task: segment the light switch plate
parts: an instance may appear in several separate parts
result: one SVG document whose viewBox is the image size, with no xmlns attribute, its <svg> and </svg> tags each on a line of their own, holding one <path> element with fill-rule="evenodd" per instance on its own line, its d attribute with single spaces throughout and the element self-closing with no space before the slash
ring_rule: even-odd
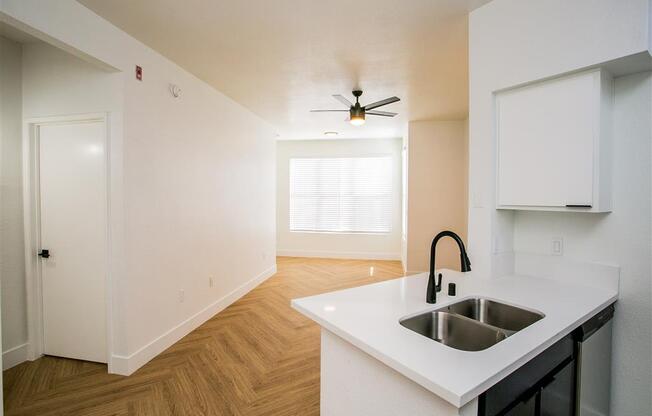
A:
<svg viewBox="0 0 652 416">
<path fill-rule="evenodd" d="M 563 254 L 563 238 L 561 237 L 553 237 L 551 243 L 551 254 L 557 256 L 562 256 Z"/>
</svg>

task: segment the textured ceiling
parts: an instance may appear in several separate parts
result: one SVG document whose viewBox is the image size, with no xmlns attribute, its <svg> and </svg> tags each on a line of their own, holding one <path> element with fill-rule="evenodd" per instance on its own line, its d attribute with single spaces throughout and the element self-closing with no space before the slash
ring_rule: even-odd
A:
<svg viewBox="0 0 652 416">
<path fill-rule="evenodd" d="M 338 0 L 184 0 L 78 0 L 83 4 L 243 105 L 275 126 L 282 139 L 324 138 L 323 131 L 339 131 L 339 137 L 361 137 L 368 138 L 401 137 L 406 120 L 463 118 L 468 110 L 467 13 L 489 0 L 359 0 L 354 2 Z M 369 116 L 365 126 L 355 127 L 345 122 L 346 113 L 319 114 L 309 113 L 310 108 L 342 108 L 330 95 L 342 94 L 353 99 L 349 92 L 356 87 L 363 88 L 362 104 L 397 94 L 403 101 L 378 109 L 399 112 L 399 116 L 392 119 Z"/>
</svg>

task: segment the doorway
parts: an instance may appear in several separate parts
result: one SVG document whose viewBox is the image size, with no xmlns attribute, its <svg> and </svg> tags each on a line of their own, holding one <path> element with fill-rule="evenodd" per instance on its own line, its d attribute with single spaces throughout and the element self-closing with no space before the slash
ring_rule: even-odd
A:
<svg viewBox="0 0 652 416">
<path fill-rule="evenodd" d="M 108 362 L 108 274 L 107 121 L 104 115 L 87 115 L 28 121 L 29 134 L 26 152 L 30 160 L 26 178 L 31 194 L 26 196 L 26 222 L 27 260 L 33 273 L 28 279 L 28 295 L 33 299 L 30 303 L 30 343 L 34 359 L 41 355 L 48 355 L 104 363 Z"/>
</svg>

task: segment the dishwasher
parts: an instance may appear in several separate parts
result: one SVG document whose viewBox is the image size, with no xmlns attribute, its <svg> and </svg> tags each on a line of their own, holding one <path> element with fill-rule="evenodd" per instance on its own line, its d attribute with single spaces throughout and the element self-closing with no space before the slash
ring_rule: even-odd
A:
<svg viewBox="0 0 652 416">
<path fill-rule="evenodd" d="M 593 317 L 574 332 L 574 336 L 577 362 L 575 380 L 576 380 L 575 397 L 576 416 L 608 416 L 610 403 L 611 365 L 612 321 L 615 309 L 614 303 Z"/>
</svg>

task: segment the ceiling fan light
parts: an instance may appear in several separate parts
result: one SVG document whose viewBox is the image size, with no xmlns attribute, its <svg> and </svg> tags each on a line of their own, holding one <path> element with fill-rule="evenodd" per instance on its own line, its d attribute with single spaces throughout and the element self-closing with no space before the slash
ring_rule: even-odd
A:
<svg viewBox="0 0 652 416">
<path fill-rule="evenodd" d="M 365 124 L 365 118 L 363 114 L 354 114 L 356 115 L 351 115 L 350 119 L 350 123 L 355 126 L 360 126 L 364 124 Z"/>
</svg>

